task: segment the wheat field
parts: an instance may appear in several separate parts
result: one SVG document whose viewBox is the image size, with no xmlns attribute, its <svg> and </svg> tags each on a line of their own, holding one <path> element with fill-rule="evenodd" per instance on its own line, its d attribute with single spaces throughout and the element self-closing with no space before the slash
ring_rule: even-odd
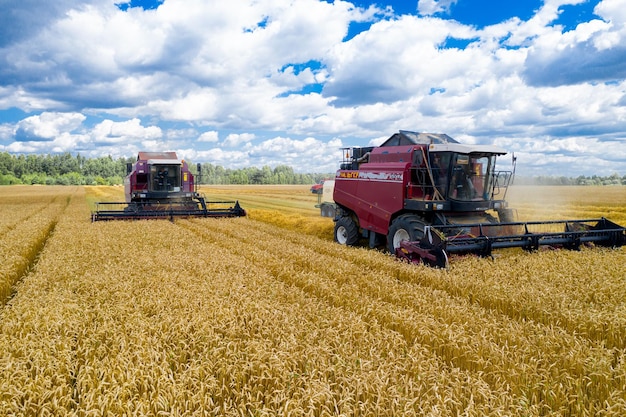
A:
<svg viewBox="0 0 626 417">
<path fill-rule="evenodd" d="M 211 186 L 203 189 L 209 199 L 238 199 L 249 214 L 247 218 L 90 222 L 90 211 L 95 201 L 124 200 L 121 187 L 48 187 L 0 186 L 0 296 L 0 415 L 25 416 L 624 416 L 626 408 L 626 249 L 583 248 L 579 251 L 547 250 L 531 253 L 512 249 L 498 252 L 494 258 L 456 257 L 447 271 L 405 264 L 382 252 L 361 247 L 341 247 L 332 241 L 333 220 L 321 217 L 307 186 Z M 626 187 L 511 187 L 509 199 L 523 220 L 604 217 L 626 225 Z"/>
</svg>

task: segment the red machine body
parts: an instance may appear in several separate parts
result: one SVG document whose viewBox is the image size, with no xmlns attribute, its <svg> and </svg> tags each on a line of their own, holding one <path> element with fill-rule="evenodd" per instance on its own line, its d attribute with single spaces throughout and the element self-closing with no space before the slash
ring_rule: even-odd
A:
<svg viewBox="0 0 626 417">
<path fill-rule="evenodd" d="M 496 171 L 496 158 L 508 153 L 498 146 L 462 144 L 444 134 L 436 134 L 399 131 L 378 147 L 344 148 L 342 162 L 335 178 L 333 198 L 336 205 L 334 240 L 341 244 L 354 245 L 362 238 L 368 239 L 370 247 L 385 245 L 390 252 L 413 262 L 423 262 L 437 266 L 447 266 L 448 253 L 472 252 L 488 256 L 492 248 L 517 247 L 535 249 L 541 245 L 562 245 L 573 248 L 584 242 L 592 242 L 609 246 L 620 246 L 626 243 L 624 228 L 604 220 L 514 223 L 515 212 L 507 207 L 506 192 L 514 174 L 515 158 L 512 171 Z M 566 231 L 556 231 L 553 227 L 564 227 Z"/>
<path fill-rule="evenodd" d="M 362 235 L 370 238 L 373 233 L 386 237 L 394 220 L 404 214 L 411 214 L 419 217 L 422 222 L 429 224 L 443 224 L 481 220 L 490 221 L 494 216 L 486 214 L 488 210 L 497 210 L 505 217 L 511 215 L 506 209 L 505 193 L 512 176 L 512 171 L 495 172 L 495 156 L 507 154 L 505 150 L 498 147 L 486 145 L 463 145 L 446 135 L 401 131 L 378 147 L 345 149 L 344 159 L 335 177 L 334 199 L 345 215 L 356 217 Z"/>
<path fill-rule="evenodd" d="M 125 179 L 125 202 L 102 202 L 96 203 L 96 208 L 92 215 L 92 221 L 124 219 L 151 219 L 168 218 L 172 220 L 176 217 L 231 217 L 246 216 L 246 211 L 242 209 L 237 201 L 207 201 L 203 195 L 197 191 L 197 185 L 186 161 L 178 158 L 175 152 L 139 152 L 136 163 L 128 165 L 128 174 Z M 198 174 L 201 175 L 201 164 L 197 165 Z"/>
<path fill-rule="evenodd" d="M 126 202 L 142 202 L 167 200 L 178 201 L 192 200 L 197 197 L 193 174 L 190 171 L 187 162 L 178 158 L 175 152 L 139 152 L 137 162 L 131 166 L 131 169 L 124 181 Z"/>
<path fill-rule="evenodd" d="M 409 176 L 410 162 L 393 161 L 400 158 L 400 154 L 385 155 L 382 159 L 378 149 L 372 150 L 371 160 L 390 159 L 386 162 L 381 161 L 362 164 L 358 170 L 339 170 L 335 182 L 334 199 L 337 204 L 345 209 L 350 208 L 359 219 L 360 227 L 365 230 L 385 235 L 387 234 L 391 220 L 404 209 L 409 184 Z M 410 158 L 413 148 L 401 149 L 402 154 Z"/>
</svg>

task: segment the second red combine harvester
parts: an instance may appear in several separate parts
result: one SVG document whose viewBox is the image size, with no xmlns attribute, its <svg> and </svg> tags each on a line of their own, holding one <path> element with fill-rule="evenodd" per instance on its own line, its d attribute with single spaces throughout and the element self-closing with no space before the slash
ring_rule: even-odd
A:
<svg viewBox="0 0 626 417">
<path fill-rule="evenodd" d="M 604 218 L 598 219 L 526 222 L 515 222 L 516 212 L 508 207 L 505 196 L 514 174 L 515 158 L 511 171 L 496 171 L 496 158 L 508 152 L 498 146 L 461 144 L 447 135 L 399 131 L 378 147 L 343 148 L 343 162 L 336 174 L 333 196 L 336 207 L 334 238 L 339 244 L 354 245 L 363 238 L 368 240 L 370 247 L 385 245 L 390 252 L 405 260 L 440 267 L 448 267 L 448 255 L 454 253 L 473 253 L 486 256 L 491 254 L 492 249 L 514 247 L 532 250 L 546 245 L 577 249 L 581 244 L 590 243 L 606 246 L 621 246 L 626 244 L 626 229 Z"/>
<path fill-rule="evenodd" d="M 136 163 L 129 165 L 127 175 L 124 182 L 125 186 L 125 202 L 102 202 L 96 203 L 96 208 L 92 215 L 92 221 L 127 219 L 151 219 L 168 218 L 172 220 L 176 217 L 237 217 L 246 215 L 245 209 L 241 208 L 238 201 L 209 201 L 205 199 L 204 195 L 198 192 L 194 176 L 190 171 L 187 162 L 178 158 L 175 152 L 139 152 Z M 201 165 L 197 164 L 199 176 L 201 173 Z"/>
</svg>

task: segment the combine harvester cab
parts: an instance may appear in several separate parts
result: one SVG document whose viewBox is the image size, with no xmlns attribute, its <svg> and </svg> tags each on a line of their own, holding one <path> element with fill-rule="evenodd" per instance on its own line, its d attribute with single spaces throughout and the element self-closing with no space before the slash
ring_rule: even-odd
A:
<svg viewBox="0 0 626 417">
<path fill-rule="evenodd" d="M 335 217 L 334 240 L 341 244 L 354 245 L 363 238 L 368 239 L 370 247 L 385 245 L 390 252 L 407 261 L 447 268 L 449 254 L 475 254 L 489 257 L 493 249 L 517 247 L 532 251 L 547 246 L 577 249 L 582 243 L 616 247 L 626 245 L 626 229 L 606 219 L 516 222 L 516 211 L 507 206 L 506 193 L 514 174 L 515 157 L 510 171 L 496 171 L 496 158 L 507 153 L 504 149 L 489 145 L 464 145 L 444 134 L 436 134 L 399 131 L 378 147 L 344 148 L 340 169 L 336 173 L 333 197 L 337 208 Z"/>
<path fill-rule="evenodd" d="M 198 192 L 194 177 L 185 161 L 178 158 L 175 152 L 139 152 L 137 162 L 128 166 L 128 172 L 124 182 L 125 188 L 125 202 L 98 202 L 92 214 L 92 221 L 127 219 L 157 219 L 168 218 L 172 220 L 176 217 L 237 217 L 246 215 L 245 210 L 240 206 L 238 201 L 207 201 L 202 193 Z M 198 172 L 201 176 L 201 167 L 198 163 Z"/>
</svg>

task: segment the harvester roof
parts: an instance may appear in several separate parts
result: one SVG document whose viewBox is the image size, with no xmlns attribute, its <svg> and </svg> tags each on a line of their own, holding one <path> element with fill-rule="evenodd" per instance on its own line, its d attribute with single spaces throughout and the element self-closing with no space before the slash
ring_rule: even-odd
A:
<svg viewBox="0 0 626 417">
<path fill-rule="evenodd" d="M 148 161 L 149 165 L 158 164 L 180 164 L 182 161 L 178 159 L 176 152 L 138 152 L 138 161 Z"/>
<path fill-rule="evenodd" d="M 460 143 L 446 134 L 441 134 L 409 131 L 401 130 L 399 132 L 394 134 L 379 146 L 381 147 L 396 146 L 408 145 L 427 144 Z"/>
<path fill-rule="evenodd" d="M 178 159 L 177 156 L 176 152 L 139 152 L 138 155 L 138 160 L 159 159 Z"/>
<path fill-rule="evenodd" d="M 491 153 L 501 155 L 508 153 L 505 149 L 491 145 L 478 145 L 462 144 L 446 134 L 418 132 L 400 130 L 379 146 L 384 147 L 410 145 L 429 145 L 429 151 L 443 151 L 465 153 Z"/>
<path fill-rule="evenodd" d="M 505 149 L 492 145 L 469 145 L 457 143 L 452 143 L 448 144 L 433 144 L 428 147 L 431 152 L 455 152 L 467 154 L 474 153 L 492 154 L 499 155 L 503 155 L 507 153 Z"/>
</svg>

